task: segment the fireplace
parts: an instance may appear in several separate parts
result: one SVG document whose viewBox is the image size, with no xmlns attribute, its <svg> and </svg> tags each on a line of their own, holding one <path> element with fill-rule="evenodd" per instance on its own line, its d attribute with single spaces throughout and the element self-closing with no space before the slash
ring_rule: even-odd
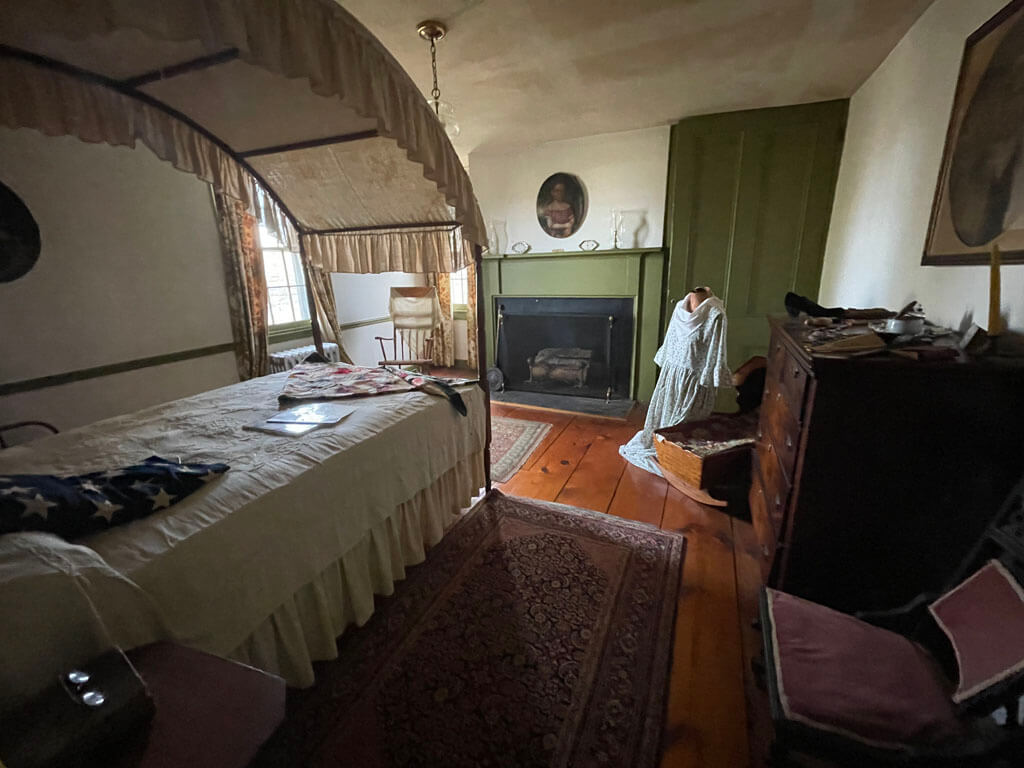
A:
<svg viewBox="0 0 1024 768">
<path fill-rule="evenodd" d="M 495 296 L 495 307 L 498 326 L 496 363 L 503 375 L 506 389 L 594 398 L 617 399 L 629 398 L 634 329 L 633 298 L 560 297 L 517 297 Z"/>
</svg>

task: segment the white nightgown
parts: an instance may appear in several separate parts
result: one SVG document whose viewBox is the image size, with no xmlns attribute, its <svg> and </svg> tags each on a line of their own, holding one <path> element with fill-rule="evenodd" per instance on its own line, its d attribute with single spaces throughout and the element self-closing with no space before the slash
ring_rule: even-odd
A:
<svg viewBox="0 0 1024 768">
<path fill-rule="evenodd" d="M 721 300 L 713 296 L 706 299 L 691 313 L 686 309 L 690 295 L 676 304 L 663 344 L 656 353 L 654 360 L 661 369 L 648 411 L 644 428 L 618 450 L 628 462 L 660 476 L 662 472 L 657 464 L 653 441 L 654 430 L 686 421 L 694 421 L 707 417 L 713 410 L 719 387 L 731 386 L 731 373 L 726 362 L 726 315 Z"/>
</svg>

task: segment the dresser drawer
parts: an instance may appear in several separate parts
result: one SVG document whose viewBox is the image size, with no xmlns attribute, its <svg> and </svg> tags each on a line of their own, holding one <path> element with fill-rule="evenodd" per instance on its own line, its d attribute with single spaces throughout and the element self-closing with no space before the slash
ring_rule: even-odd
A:
<svg viewBox="0 0 1024 768">
<path fill-rule="evenodd" d="M 781 396 L 780 385 L 774 381 L 766 385 L 766 395 L 763 401 L 757 433 L 758 441 L 769 440 L 772 446 L 787 480 L 792 484 L 794 477 L 796 456 L 801 432 L 800 423 L 792 413 L 785 399 Z"/>
<path fill-rule="evenodd" d="M 804 397 L 809 376 L 808 372 L 776 333 L 772 338 L 769 351 L 766 378 L 766 389 L 765 402 L 769 399 L 769 390 L 772 400 L 784 400 L 792 414 L 799 420 L 802 415 Z"/>
<path fill-rule="evenodd" d="M 790 489 L 790 484 L 780 465 L 773 446 L 769 439 L 761 439 L 756 444 L 755 459 L 756 471 L 761 480 L 765 496 L 765 501 L 768 514 L 773 526 L 776 531 L 781 531 Z"/>
<path fill-rule="evenodd" d="M 787 352 L 780 371 L 779 376 L 783 398 L 787 403 L 791 411 L 798 419 L 802 416 L 803 402 L 808 380 L 808 372 L 792 355 Z"/>
<path fill-rule="evenodd" d="M 763 578 L 766 582 L 771 569 L 776 547 L 777 535 L 768 510 L 764 489 L 758 472 L 754 470 L 752 478 L 752 483 L 749 495 L 749 502 L 752 521 L 758 548 L 758 560 L 760 564 Z"/>
</svg>

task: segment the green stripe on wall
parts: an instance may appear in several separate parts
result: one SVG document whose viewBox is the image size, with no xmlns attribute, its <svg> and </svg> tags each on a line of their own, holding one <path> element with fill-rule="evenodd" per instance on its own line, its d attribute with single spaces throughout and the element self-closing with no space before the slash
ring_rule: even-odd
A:
<svg viewBox="0 0 1024 768">
<path fill-rule="evenodd" d="M 226 343 L 111 364 L 19 381 L 0 384 L 0 396 L 8 395 L 62 385 L 141 369 L 230 352 L 234 351 L 234 343 Z"/>
</svg>

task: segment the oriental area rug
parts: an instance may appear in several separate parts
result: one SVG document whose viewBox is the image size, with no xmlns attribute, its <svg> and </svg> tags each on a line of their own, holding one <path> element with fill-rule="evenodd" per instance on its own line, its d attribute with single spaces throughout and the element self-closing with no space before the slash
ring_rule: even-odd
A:
<svg viewBox="0 0 1024 768">
<path fill-rule="evenodd" d="M 598 766 L 654 767 L 659 762 L 674 621 L 685 542 L 680 534 L 578 508 L 506 496 L 491 490 L 397 586 L 393 596 L 378 601 L 377 610 L 365 627 L 349 629 L 338 641 L 339 659 L 317 665 L 317 685 L 305 691 L 289 691 L 287 719 L 253 762 L 254 766 L 358 766 L 362 768 L 397 768 L 411 766 L 539 768 Z"/>
<path fill-rule="evenodd" d="M 492 481 L 498 483 L 507 482 L 521 467 L 546 436 L 551 427 L 549 423 L 497 416 L 492 416 L 492 435 L 490 447 Z"/>
</svg>

